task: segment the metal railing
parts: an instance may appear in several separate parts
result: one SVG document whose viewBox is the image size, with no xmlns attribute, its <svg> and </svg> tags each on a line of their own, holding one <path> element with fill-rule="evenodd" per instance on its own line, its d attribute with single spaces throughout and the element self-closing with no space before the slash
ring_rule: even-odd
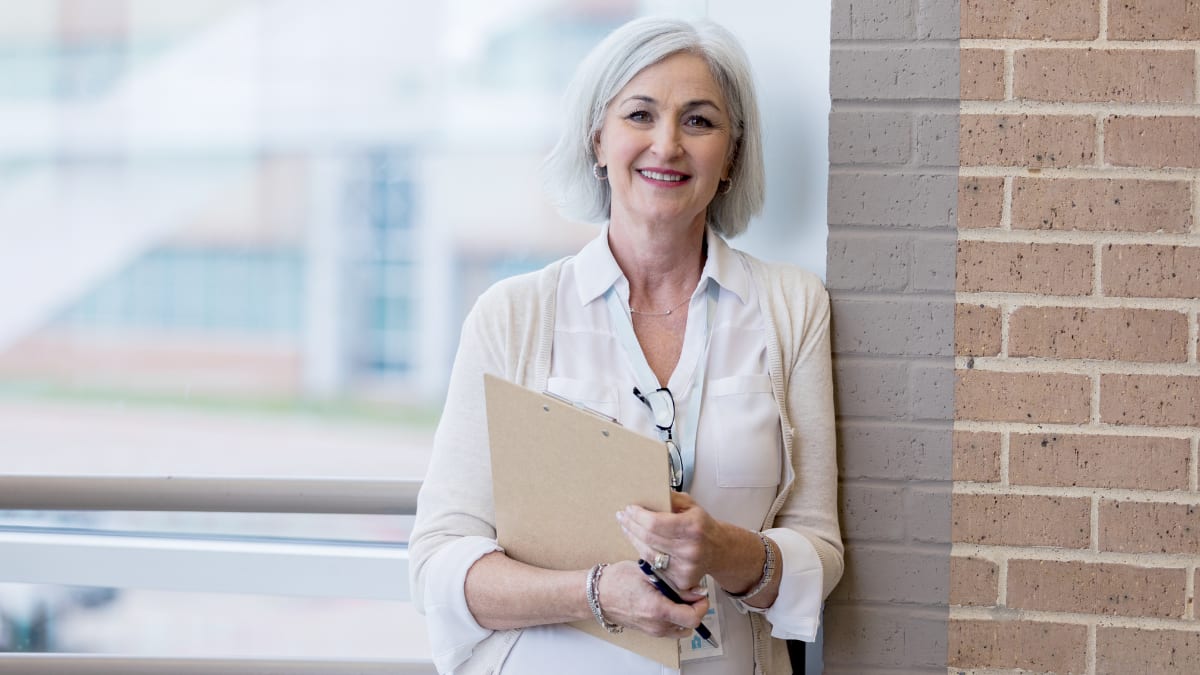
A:
<svg viewBox="0 0 1200 675">
<path fill-rule="evenodd" d="M 407 548 L 403 543 L 333 542 L 263 538 L 182 537 L 41 527 L 0 527 L 0 580 L 21 583 L 142 588 L 189 591 L 408 600 Z M 0 474 L 0 510 L 178 511 L 414 515 L 421 481 L 324 478 L 175 477 L 171 476 L 61 476 Z M 318 675 L 352 673 L 392 673 L 410 675 L 434 673 L 431 662 L 420 660 L 295 660 L 207 658 L 164 658 L 121 655 L 51 654 L 0 654 L 0 673 L 51 673 L 69 675 L 167 673 L 193 675 L 244 673 Z"/>
</svg>

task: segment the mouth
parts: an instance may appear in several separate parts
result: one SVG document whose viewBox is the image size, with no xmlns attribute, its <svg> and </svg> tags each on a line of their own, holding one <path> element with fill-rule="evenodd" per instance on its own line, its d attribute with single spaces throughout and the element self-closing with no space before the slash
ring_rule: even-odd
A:
<svg viewBox="0 0 1200 675">
<path fill-rule="evenodd" d="M 680 172 L 664 169 L 638 169 L 637 173 L 649 181 L 662 184 L 667 184 L 676 185 L 684 183 L 691 178 L 691 176 Z"/>
</svg>

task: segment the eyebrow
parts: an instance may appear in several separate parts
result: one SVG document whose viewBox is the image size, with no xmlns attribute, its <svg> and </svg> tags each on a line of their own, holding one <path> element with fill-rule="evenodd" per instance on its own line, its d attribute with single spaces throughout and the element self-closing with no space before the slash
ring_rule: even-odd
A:
<svg viewBox="0 0 1200 675">
<path fill-rule="evenodd" d="M 721 112 L 721 107 L 711 100 L 705 99 L 695 99 L 684 104 L 683 109 L 688 110 L 703 106 L 709 106 Z M 622 101 L 622 104 L 632 101 L 639 101 L 653 105 L 659 104 L 654 98 L 644 95 L 633 95 Z"/>
</svg>

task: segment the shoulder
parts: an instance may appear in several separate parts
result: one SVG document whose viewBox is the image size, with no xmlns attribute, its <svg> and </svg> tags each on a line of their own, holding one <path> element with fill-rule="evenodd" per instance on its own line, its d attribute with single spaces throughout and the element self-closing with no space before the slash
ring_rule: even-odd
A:
<svg viewBox="0 0 1200 675">
<path fill-rule="evenodd" d="M 764 261 L 742 251 L 738 251 L 764 299 L 764 303 L 773 309 L 788 308 L 796 309 L 802 307 L 807 315 L 821 315 L 828 311 L 829 300 L 827 292 L 820 278 L 816 274 L 792 264 Z"/>
<path fill-rule="evenodd" d="M 555 294 L 559 273 L 565 258 L 554 262 L 539 270 L 506 278 L 495 283 L 480 295 L 471 311 L 472 319 L 489 323 L 521 316 L 535 316 Z"/>
</svg>

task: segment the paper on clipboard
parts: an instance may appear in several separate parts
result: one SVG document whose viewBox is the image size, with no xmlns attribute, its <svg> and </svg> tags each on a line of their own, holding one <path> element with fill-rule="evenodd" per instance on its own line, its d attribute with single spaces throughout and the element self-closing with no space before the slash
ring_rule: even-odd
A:
<svg viewBox="0 0 1200 675">
<path fill-rule="evenodd" d="M 510 558 L 545 568 L 562 570 L 587 569 L 597 563 L 637 559 L 637 551 L 625 540 L 615 519 L 616 512 L 632 503 L 656 511 L 669 511 L 670 501 L 667 460 L 662 442 L 629 430 L 609 420 L 563 401 L 489 375 L 484 375 L 494 492 L 497 539 Z M 611 635 L 590 618 L 569 625 L 675 669 L 679 668 L 679 648 L 677 639 L 652 637 L 634 629 Z"/>
</svg>

